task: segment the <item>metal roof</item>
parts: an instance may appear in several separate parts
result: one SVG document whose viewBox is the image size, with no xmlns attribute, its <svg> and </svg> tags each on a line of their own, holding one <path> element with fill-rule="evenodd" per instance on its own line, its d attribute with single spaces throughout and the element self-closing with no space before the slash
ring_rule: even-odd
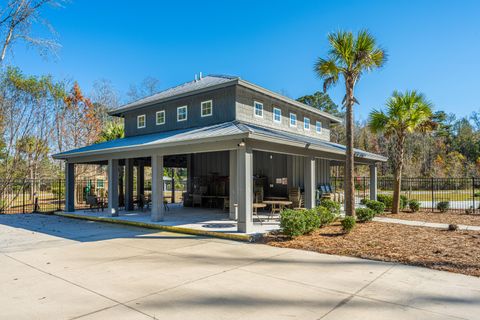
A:
<svg viewBox="0 0 480 320">
<path fill-rule="evenodd" d="M 174 145 L 180 143 L 197 143 L 201 141 L 218 141 L 235 138 L 247 138 L 261 141 L 269 139 L 278 144 L 292 144 L 290 143 L 302 144 L 302 147 L 309 148 L 314 147 L 315 149 L 338 154 L 345 154 L 346 146 L 311 137 L 279 130 L 275 130 L 237 121 L 223 123 L 209 126 L 169 131 L 123 138 L 71 150 L 53 155 L 54 159 L 67 159 L 72 157 L 119 152 L 134 150 L 160 148 Z M 387 161 L 386 157 L 361 150 L 355 148 L 355 156 L 374 161 Z"/>
<path fill-rule="evenodd" d="M 124 113 L 139 108 L 181 97 L 190 95 L 209 90 L 213 90 L 218 88 L 225 87 L 237 84 L 296 106 L 303 109 L 322 116 L 334 122 L 339 123 L 343 122 L 342 119 L 320 110 L 274 92 L 252 83 L 244 80 L 237 76 L 221 75 L 207 75 L 207 76 L 170 88 L 155 94 L 127 104 L 109 112 L 110 115 L 116 116 L 120 116 Z"/>
</svg>

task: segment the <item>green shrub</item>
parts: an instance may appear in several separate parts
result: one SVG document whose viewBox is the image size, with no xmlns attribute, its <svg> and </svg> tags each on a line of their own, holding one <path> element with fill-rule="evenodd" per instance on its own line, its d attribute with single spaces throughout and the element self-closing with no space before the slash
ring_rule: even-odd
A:
<svg viewBox="0 0 480 320">
<path fill-rule="evenodd" d="M 360 201 L 361 206 L 362 205 L 366 205 L 367 202 L 370 201 L 370 200 L 366 198 L 362 198 Z"/>
<path fill-rule="evenodd" d="M 407 207 L 409 201 L 407 197 L 408 196 L 402 195 L 400 195 L 400 209 L 403 210 Z"/>
<path fill-rule="evenodd" d="M 306 226 L 305 215 L 301 210 L 286 209 L 281 212 L 280 217 L 280 226 L 282 229 L 284 234 L 293 237 L 301 235 L 305 233 Z"/>
<path fill-rule="evenodd" d="M 450 202 L 448 201 L 442 201 L 437 203 L 437 208 L 439 211 L 443 213 L 449 210 L 450 206 Z"/>
<path fill-rule="evenodd" d="M 320 202 L 320 206 L 325 208 L 335 215 L 339 215 L 340 214 L 341 204 L 330 199 L 322 199 Z"/>
<path fill-rule="evenodd" d="M 358 221 L 361 222 L 365 222 L 370 221 L 374 218 L 375 214 L 375 213 L 372 209 L 368 208 L 357 208 L 355 211 L 357 218 Z"/>
<path fill-rule="evenodd" d="M 321 224 L 321 220 L 319 215 L 317 214 L 317 210 L 315 209 L 312 209 L 308 210 L 299 210 L 302 214 L 303 212 L 303 216 L 305 223 L 304 232 L 302 233 L 309 233 L 319 228 Z"/>
<path fill-rule="evenodd" d="M 474 195 L 474 197 L 480 197 L 480 192 L 476 192 Z"/>
<path fill-rule="evenodd" d="M 385 205 L 383 202 L 372 200 L 370 200 L 366 202 L 366 207 L 374 211 L 375 214 L 380 214 L 384 212 L 385 210 Z"/>
<path fill-rule="evenodd" d="M 356 223 L 356 221 L 354 217 L 350 216 L 346 216 L 341 222 L 342 228 L 344 232 L 348 233 L 355 227 Z"/>
<path fill-rule="evenodd" d="M 336 214 L 327 208 L 322 206 L 317 206 L 315 209 L 316 213 L 319 218 L 320 222 L 320 227 L 326 226 L 327 225 L 333 222 L 338 216 L 338 214 Z"/>
<path fill-rule="evenodd" d="M 0 214 L 3 214 L 5 212 L 6 202 L 4 200 L 0 199 Z"/>
<path fill-rule="evenodd" d="M 384 203 L 386 208 L 390 209 L 392 208 L 393 200 L 393 196 L 389 195 L 382 194 L 378 194 L 377 197 L 377 201 Z"/>
<path fill-rule="evenodd" d="M 416 212 L 419 211 L 420 207 L 420 205 L 421 205 L 419 201 L 415 200 L 410 200 L 408 203 L 408 205 L 409 207 L 412 212 Z"/>
</svg>

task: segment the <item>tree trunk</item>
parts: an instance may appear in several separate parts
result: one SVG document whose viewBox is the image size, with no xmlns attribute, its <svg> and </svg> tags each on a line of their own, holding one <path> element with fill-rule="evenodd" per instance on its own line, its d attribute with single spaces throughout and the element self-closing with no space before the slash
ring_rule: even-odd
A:
<svg viewBox="0 0 480 320">
<path fill-rule="evenodd" d="M 400 134 L 398 138 L 397 151 L 396 158 L 396 163 L 394 175 L 394 191 L 392 207 L 392 213 L 396 214 L 400 212 L 400 202 L 401 188 L 402 176 L 404 156 L 404 149 L 405 135 Z"/>
<path fill-rule="evenodd" d="M 354 117 L 353 113 L 354 95 L 354 89 L 353 91 L 354 83 L 352 79 L 346 79 L 346 101 L 345 105 L 346 109 L 346 150 L 345 173 L 345 214 L 348 216 L 355 216 L 355 202 L 354 193 L 355 189 L 354 182 L 354 154 L 353 150 L 354 146 L 354 136 L 353 131 Z"/>
</svg>

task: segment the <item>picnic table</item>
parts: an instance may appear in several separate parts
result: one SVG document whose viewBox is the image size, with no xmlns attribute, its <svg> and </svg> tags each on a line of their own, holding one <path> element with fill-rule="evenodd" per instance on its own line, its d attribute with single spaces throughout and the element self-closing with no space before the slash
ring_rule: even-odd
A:
<svg viewBox="0 0 480 320">
<path fill-rule="evenodd" d="M 292 201 L 284 200 L 265 200 L 261 203 L 272 206 L 271 207 L 271 211 L 269 217 L 270 220 L 275 214 L 275 213 L 279 213 L 287 206 L 292 205 Z"/>
</svg>

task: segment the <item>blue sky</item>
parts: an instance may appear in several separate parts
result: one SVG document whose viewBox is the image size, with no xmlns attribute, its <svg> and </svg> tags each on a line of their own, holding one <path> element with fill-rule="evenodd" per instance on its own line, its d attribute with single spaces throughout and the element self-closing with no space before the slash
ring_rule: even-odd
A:
<svg viewBox="0 0 480 320">
<path fill-rule="evenodd" d="M 356 95 L 361 104 L 356 109 L 357 119 L 366 119 L 371 109 L 381 107 L 393 90 L 417 89 L 426 94 L 437 108 L 463 116 L 480 109 L 478 97 L 480 66 L 480 1 L 249 1 L 112 1 L 72 0 L 62 9 L 47 9 L 45 15 L 57 31 L 62 47 L 58 59 L 45 61 L 34 52 L 19 47 L 9 62 L 32 74 L 51 73 L 54 77 L 76 79 L 88 93 L 96 79 L 110 79 L 123 99 L 131 83 L 138 83 L 147 76 L 159 78 L 161 90 L 192 79 L 195 73 L 231 74 L 295 98 L 322 89 L 322 84 L 312 71 L 314 62 L 318 56 L 325 56 L 328 49 L 326 37 L 329 32 L 341 29 L 356 31 L 363 28 L 369 29 L 389 55 L 389 60 L 383 69 L 364 76 L 357 87 Z M 340 84 L 329 92 L 335 102 L 340 103 L 345 89 Z"/>
</svg>

